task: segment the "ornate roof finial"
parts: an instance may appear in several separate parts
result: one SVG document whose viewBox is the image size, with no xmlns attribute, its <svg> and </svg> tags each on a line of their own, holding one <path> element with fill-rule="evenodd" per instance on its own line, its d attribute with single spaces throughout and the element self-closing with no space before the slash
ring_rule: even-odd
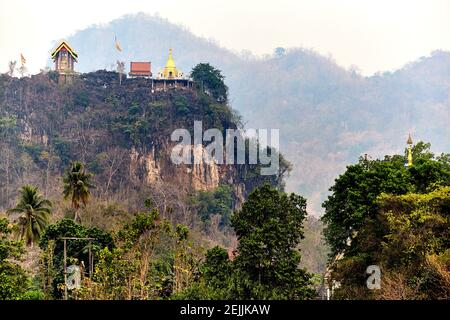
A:
<svg viewBox="0 0 450 320">
<path fill-rule="evenodd" d="M 407 140 L 407 143 L 408 145 L 412 145 L 413 143 L 413 141 L 410 132 Z"/>
</svg>

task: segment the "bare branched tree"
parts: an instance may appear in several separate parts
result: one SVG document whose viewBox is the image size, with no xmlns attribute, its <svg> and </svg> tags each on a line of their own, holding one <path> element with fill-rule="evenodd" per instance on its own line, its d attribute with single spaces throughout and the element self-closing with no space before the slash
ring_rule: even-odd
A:
<svg viewBox="0 0 450 320">
<path fill-rule="evenodd" d="M 117 60 L 117 71 L 119 74 L 119 83 L 121 86 L 122 78 L 122 77 L 125 73 L 125 62 Z"/>
<path fill-rule="evenodd" d="M 15 69 L 16 69 L 17 61 L 9 61 L 8 68 L 8 74 L 9 76 L 13 76 Z"/>
<path fill-rule="evenodd" d="M 104 185 L 103 195 L 104 197 L 108 196 L 113 180 L 115 176 L 123 166 L 127 159 L 128 152 L 126 149 L 122 149 L 117 147 L 114 147 L 98 155 L 97 157 L 100 162 L 105 169 L 104 171 L 104 175 L 106 182 Z"/>
<path fill-rule="evenodd" d="M 21 66 L 19 68 L 19 72 L 22 78 L 23 77 L 25 77 L 23 76 L 27 73 L 27 69 L 25 65 L 26 64 L 21 64 Z"/>
</svg>

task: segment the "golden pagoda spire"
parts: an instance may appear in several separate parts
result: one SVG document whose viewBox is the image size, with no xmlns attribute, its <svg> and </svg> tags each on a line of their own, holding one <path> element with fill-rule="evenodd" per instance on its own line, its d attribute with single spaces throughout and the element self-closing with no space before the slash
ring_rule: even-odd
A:
<svg viewBox="0 0 450 320">
<path fill-rule="evenodd" d="M 410 167 L 413 165 L 413 161 L 412 150 L 413 141 L 410 133 L 409 136 L 407 140 L 407 142 L 408 148 L 407 146 L 408 153 L 407 158 L 408 162 L 407 166 Z"/>
<path fill-rule="evenodd" d="M 177 70 L 173 57 L 173 53 L 172 49 L 169 49 L 169 56 L 165 66 L 161 74 L 162 78 L 167 79 L 174 79 L 178 78 L 183 74 Z"/>
<path fill-rule="evenodd" d="M 169 56 L 166 64 L 166 68 L 175 68 L 175 63 L 173 57 L 173 53 L 172 49 L 169 49 Z"/>
</svg>

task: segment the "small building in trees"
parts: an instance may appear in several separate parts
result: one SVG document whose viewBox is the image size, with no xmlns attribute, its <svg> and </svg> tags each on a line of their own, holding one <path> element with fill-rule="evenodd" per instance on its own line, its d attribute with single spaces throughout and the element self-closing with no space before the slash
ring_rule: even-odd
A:
<svg viewBox="0 0 450 320">
<path fill-rule="evenodd" d="M 151 67 L 151 62 L 130 62 L 130 69 L 129 76 L 132 77 L 138 77 L 149 78 L 152 76 Z"/>
<path fill-rule="evenodd" d="M 54 51 L 50 54 L 55 64 L 55 69 L 59 74 L 59 82 L 65 83 L 71 81 L 73 76 L 75 72 L 74 69 L 74 65 L 78 58 L 77 54 L 66 41 L 61 41 Z"/>
</svg>

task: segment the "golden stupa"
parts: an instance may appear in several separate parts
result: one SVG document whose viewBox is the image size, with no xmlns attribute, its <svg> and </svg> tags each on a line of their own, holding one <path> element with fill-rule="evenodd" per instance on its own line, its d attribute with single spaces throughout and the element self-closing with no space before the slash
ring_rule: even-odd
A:
<svg viewBox="0 0 450 320">
<path fill-rule="evenodd" d="M 163 79 L 177 79 L 182 77 L 183 73 L 177 69 L 173 58 L 173 53 L 171 48 L 169 51 L 169 56 L 165 66 L 163 70 L 159 73 L 159 77 Z"/>
</svg>

